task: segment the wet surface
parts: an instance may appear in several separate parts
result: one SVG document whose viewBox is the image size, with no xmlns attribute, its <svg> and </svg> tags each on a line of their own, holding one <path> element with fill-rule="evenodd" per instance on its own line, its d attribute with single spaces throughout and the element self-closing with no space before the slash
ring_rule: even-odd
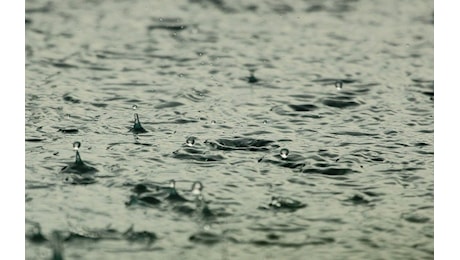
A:
<svg viewBox="0 0 460 260">
<path fill-rule="evenodd" d="M 217 1 L 191 0 L 178 3 L 169 1 L 38 1 L 26 0 L 26 34 L 25 143 L 26 259 L 148 259 L 153 258 L 188 259 L 303 259 L 307 255 L 313 259 L 433 259 L 433 187 L 433 109 L 434 91 L 433 68 L 433 1 L 411 1 Z M 82 142 L 77 151 L 70 149 L 75 141 Z"/>
</svg>

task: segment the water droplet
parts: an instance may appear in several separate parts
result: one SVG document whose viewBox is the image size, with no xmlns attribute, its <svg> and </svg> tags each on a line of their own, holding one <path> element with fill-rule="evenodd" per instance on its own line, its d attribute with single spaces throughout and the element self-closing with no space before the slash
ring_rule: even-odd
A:
<svg viewBox="0 0 460 260">
<path fill-rule="evenodd" d="M 81 143 L 77 141 L 73 143 L 73 148 L 74 150 L 78 150 L 80 148 L 81 144 Z"/>
<path fill-rule="evenodd" d="M 337 90 L 341 90 L 343 85 L 343 82 L 341 81 L 336 81 L 335 84 L 335 86 Z"/>
<path fill-rule="evenodd" d="M 277 208 L 281 207 L 281 202 L 279 198 L 273 196 L 270 203 L 269 204 L 270 206 L 277 207 Z"/>
<path fill-rule="evenodd" d="M 289 153 L 289 150 L 285 148 L 284 148 L 280 150 L 280 155 L 282 159 L 286 159 Z"/>
<path fill-rule="evenodd" d="M 137 105 L 133 105 L 132 108 L 134 110 L 138 109 L 137 108 Z"/>
<path fill-rule="evenodd" d="M 193 146 L 195 142 L 196 138 L 192 136 L 190 138 L 189 136 L 186 140 L 186 145 L 191 146 Z"/>
<path fill-rule="evenodd" d="M 201 195 L 201 191 L 203 190 L 203 186 L 201 182 L 197 181 L 193 183 L 192 188 L 192 193 L 196 195 Z"/>
</svg>

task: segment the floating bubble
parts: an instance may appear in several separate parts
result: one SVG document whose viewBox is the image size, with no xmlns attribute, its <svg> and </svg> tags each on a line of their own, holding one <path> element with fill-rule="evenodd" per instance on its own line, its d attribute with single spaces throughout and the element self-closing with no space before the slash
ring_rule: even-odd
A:
<svg viewBox="0 0 460 260">
<path fill-rule="evenodd" d="M 191 136 L 192 137 L 188 137 L 186 140 L 186 145 L 191 146 L 193 146 L 195 142 L 196 138 Z"/>
<path fill-rule="evenodd" d="M 134 110 L 138 109 L 137 108 L 137 105 L 133 105 L 132 108 Z"/>
<path fill-rule="evenodd" d="M 78 150 L 80 148 L 81 144 L 81 143 L 77 141 L 73 143 L 73 148 L 74 150 Z"/>
<path fill-rule="evenodd" d="M 285 148 L 284 148 L 280 150 L 280 155 L 282 159 L 286 159 L 289 153 L 289 150 Z"/>
<path fill-rule="evenodd" d="M 341 90 L 343 86 L 343 82 L 341 81 L 336 81 L 335 84 L 335 86 L 337 90 Z"/>
<path fill-rule="evenodd" d="M 268 124 L 268 120 L 264 120 L 263 123 L 264 124 Z"/>
<path fill-rule="evenodd" d="M 211 124 L 215 125 L 213 124 L 216 124 L 216 122 L 217 121 L 213 120 L 212 119 Z"/>
</svg>

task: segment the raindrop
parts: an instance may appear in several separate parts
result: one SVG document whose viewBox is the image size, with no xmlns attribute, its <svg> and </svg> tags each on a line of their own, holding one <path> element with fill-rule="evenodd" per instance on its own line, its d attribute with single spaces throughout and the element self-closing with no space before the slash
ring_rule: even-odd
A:
<svg viewBox="0 0 460 260">
<path fill-rule="evenodd" d="M 189 136 L 186 140 L 186 145 L 191 146 L 193 146 L 195 142 L 196 138 L 192 136 L 190 138 Z"/>
<path fill-rule="evenodd" d="M 133 105 L 132 108 L 134 110 L 138 109 L 137 108 L 137 105 Z"/>
<path fill-rule="evenodd" d="M 335 86 L 337 90 L 341 90 L 343 85 L 343 82 L 341 81 L 336 81 L 335 84 Z"/>
<path fill-rule="evenodd" d="M 73 143 L 73 148 L 74 150 L 78 150 L 80 148 L 81 144 L 81 143 L 77 141 Z"/>
<path fill-rule="evenodd" d="M 284 148 L 280 150 L 280 155 L 282 159 L 286 159 L 289 153 L 289 150 L 285 148 Z"/>
<path fill-rule="evenodd" d="M 257 83 L 259 81 L 254 75 L 255 70 L 252 69 L 248 72 L 250 72 L 250 75 L 247 79 L 249 84 L 250 83 Z"/>
<path fill-rule="evenodd" d="M 196 195 L 201 195 L 201 191 L 203 190 L 203 186 L 201 182 L 197 181 L 193 183 L 192 188 L 192 193 Z"/>
</svg>

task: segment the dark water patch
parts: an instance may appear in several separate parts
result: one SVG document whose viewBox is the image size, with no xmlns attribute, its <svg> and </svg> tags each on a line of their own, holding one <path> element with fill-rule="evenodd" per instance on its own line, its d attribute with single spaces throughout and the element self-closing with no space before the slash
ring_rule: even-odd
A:
<svg viewBox="0 0 460 260">
<path fill-rule="evenodd" d="M 414 146 L 417 147 L 421 147 L 430 146 L 430 144 L 423 142 L 417 142 L 419 143 L 415 143 Z"/>
<path fill-rule="evenodd" d="M 315 98 L 316 97 L 315 95 L 305 94 L 297 94 L 293 95 L 290 95 L 290 96 L 295 98 L 299 100 L 310 100 Z"/>
<path fill-rule="evenodd" d="M 387 173 L 391 173 L 408 172 L 413 172 L 423 170 L 425 170 L 425 168 L 417 167 L 405 167 L 403 168 L 395 168 L 387 169 L 377 170 L 380 172 Z"/>
<path fill-rule="evenodd" d="M 339 132 L 334 132 L 331 134 L 340 135 L 345 135 L 361 137 L 362 136 L 377 136 L 380 134 L 368 133 L 363 132 L 349 131 L 343 131 Z"/>
<path fill-rule="evenodd" d="M 181 57 L 169 55 L 147 54 L 149 55 L 145 55 L 145 57 L 156 59 L 165 60 L 173 62 L 184 63 L 197 60 L 195 59 L 197 58 L 191 58 Z M 173 70 L 169 71 L 158 71 L 157 73 L 160 75 L 174 76 L 178 75 L 177 71 L 176 70 Z M 170 67 L 169 65 L 165 65 L 161 68 L 165 69 Z M 183 74 L 179 74 L 183 76 L 185 75 Z"/>
<path fill-rule="evenodd" d="M 418 224 L 422 224 L 427 223 L 431 221 L 431 218 L 414 213 L 406 214 L 408 213 L 403 213 L 401 216 L 401 218 L 408 222 Z"/>
<path fill-rule="evenodd" d="M 323 99 L 322 103 L 327 106 L 337 108 L 346 108 L 355 107 L 361 105 L 359 102 L 353 100 L 353 97 L 344 96 L 340 96 L 338 97 L 334 97 Z"/>
<path fill-rule="evenodd" d="M 66 134 L 74 134 L 78 133 L 79 130 L 78 129 L 70 128 L 67 129 L 61 128 L 57 130 L 59 131 L 57 132 L 60 132 Z"/>
<path fill-rule="evenodd" d="M 25 141 L 28 142 L 42 142 L 46 140 L 47 139 L 39 138 L 26 138 Z"/>
<path fill-rule="evenodd" d="M 266 247 L 270 247 L 293 248 L 300 248 L 305 246 L 314 245 L 324 245 L 329 244 L 335 242 L 335 238 L 309 238 L 307 241 L 303 242 L 293 243 L 295 242 L 289 242 L 273 241 L 272 239 L 268 240 L 254 240 L 246 242 L 257 246 Z"/>
<path fill-rule="evenodd" d="M 92 103 L 90 104 L 98 108 L 106 108 L 108 105 L 109 104 L 103 103 Z"/>
<path fill-rule="evenodd" d="M 380 248 L 379 244 L 375 242 L 372 239 L 365 237 L 361 238 L 358 238 L 358 242 L 359 241 L 364 244 L 374 249 Z"/>
<path fill-rule="evenodd" d="M 305 104 L 301 105 L 288 105 L 289 107 L 295 111 L 302 112 L 307 112 L 315 110 L 319 107 L 316 106 L 311 104 Z"/>
<path fill-rule="evenodd" d="M 55 67 L 62 69 L 74 69 L 79 67 L 76 65 L 71 64 L 64 62 L 55 62 L 49 61 L 50 62 L 47 62 Z"/>
<path fill-rule="evenodd" d="M 353 205 L 370 205 L 370 200 L 366 199 L 365 196 L 364 196 L 360 194 L 356 194 L 352 196 L 345 200 L 343 202 L 350 203 Z"/>
<path fill-rule="evenodd" d="M 358 172 L 354 170 L 349 168 L 332 168 L 327 167 L 329 168 L 303 168 L 302 171 L 303 173 L 314 174 L 328 175 L 332 176 L 336 176 L 345 175 L 353 173 L 357 173 Z"/>
<path fill-rule="evenodd" d="M 214 142 L 207 140 L 203 143 L 214 149 L 228 151 L 234 150 L 257 151 L 267 151 L 273 148 L 274 141 L 261 139 L 257 139 L 240 137 L 236 137 L 229 139 L 218 139 Z"/>
<path fill-rule="evenodd" d="M 203 231 L 192 234 L 189 238 L 189 241 L 196 243 L 208 245 L 212 245 L 222 241 L 224 240 L 224 236 L 220 235 L 214 233 Z"/>
<path fill-rule="evenodd" d="M 180 106 L 184 105 L 183 103 L 174 101 L 170 101 L 168 102 L 163 102 L 162 104 L 158 105 L 155 106 L 156 109 L 171 108 Z"/>
<path fill-rule="evenodd" d="M 63 100 L 66 101 L 76 104 L 80 103 L 81 101 L 78 99 L 73 97 L 68 94 L 64 94 L 63 96 Z"/>
<path fill-rule="evenodd" d="M 48 13 L 52 11 L 53 11 L 54 7 L 52 2 L 48 2 L 43 6 L 39 7 L 27 8 L 25 9 L 25 13 Z"/>
<path fill-rule="evenodd" d="M 135 195 L 131 195 L 129 199 L 125 204 L 128 207 L 137 205 L 142 206 L 150 207 L 155 206 L 161 203 L 161 200 L 160 200 L 153 195 L 155 194 L 146 193 L 148 194 Z"/>
<path fill-rule="evenodd" d="M 190 160 L 200 162 L 216 162 L 221 161 L 225 159 L 225 157 L 218 155 L 209 154 L 209 152 L 200 150 L 192 149 L 183 149 L 181 150 L 177 150 L 172 153 L 172 157 L 177 159 L 184 160 Z"/>
<path fill-rule="evenodd" d="M 86 67 L 86 69 L 96 71 L 113 71 L 113 69 L 105 67 L 95 66 L 89 66 L 91 67 Z"/>
<path fill-rule="evenodd" d="M 172 24 L 168 25 L 151 25 L 147 26 L 147 30 L 149 31 L 160 30 L 177 31 L 179 31 L 187 29 L 188 26 L 186 25 L 175 25 Z"/>
<path fill-rule="evenodd" d="M 311 81 L 314 82 L 320 83 L 324 85 L 335 85 L 336 82 L 340 82 L 348 84 L 354 83 L 359 81 L 355 80 L 356 79 L 346 79 L 328 78 L 323 78 L 319 79 L 315 79 Z"/>
<path fill-rule="evenodd" d="M 307 107 L 296 106 L 292 107 L 289 105 L 287 106 L 290 108 L 287 108 L 283 106 L 276 106 L 271 108 L 270 111 L 272 111 L 278 114 L 278 115 L 285 116 L 297 117 L 308 118 L 321 118 L 321 116 L 313 114 L 306 113 L 297 113 L 298 111 L 295 110 L 296 108 L 301 109 L 311 109 L 309 112 L 313 111 L 314 108 L 312 107 L 309 108 Z M 301 112 L 305 112 L 306 111 L 299 111 Z M 292 112 L 293 109 L 295 112 Z M 283 127 L 285 127 L 284 124 Z"/>
<path fill-rule="evenodd" d="M 355 0 L 351 0 L 353 1 L 338 1 L 330 2 L 333 4 L 328 4 L 313 2 L 310 6 L 305 9 L 305 12 L 311 13 L 312 12 L 322 12 L 337 13 L 341 13 L 350 12 L 354 10 L 353 3 L 358 2 Z"/>
</svg>

